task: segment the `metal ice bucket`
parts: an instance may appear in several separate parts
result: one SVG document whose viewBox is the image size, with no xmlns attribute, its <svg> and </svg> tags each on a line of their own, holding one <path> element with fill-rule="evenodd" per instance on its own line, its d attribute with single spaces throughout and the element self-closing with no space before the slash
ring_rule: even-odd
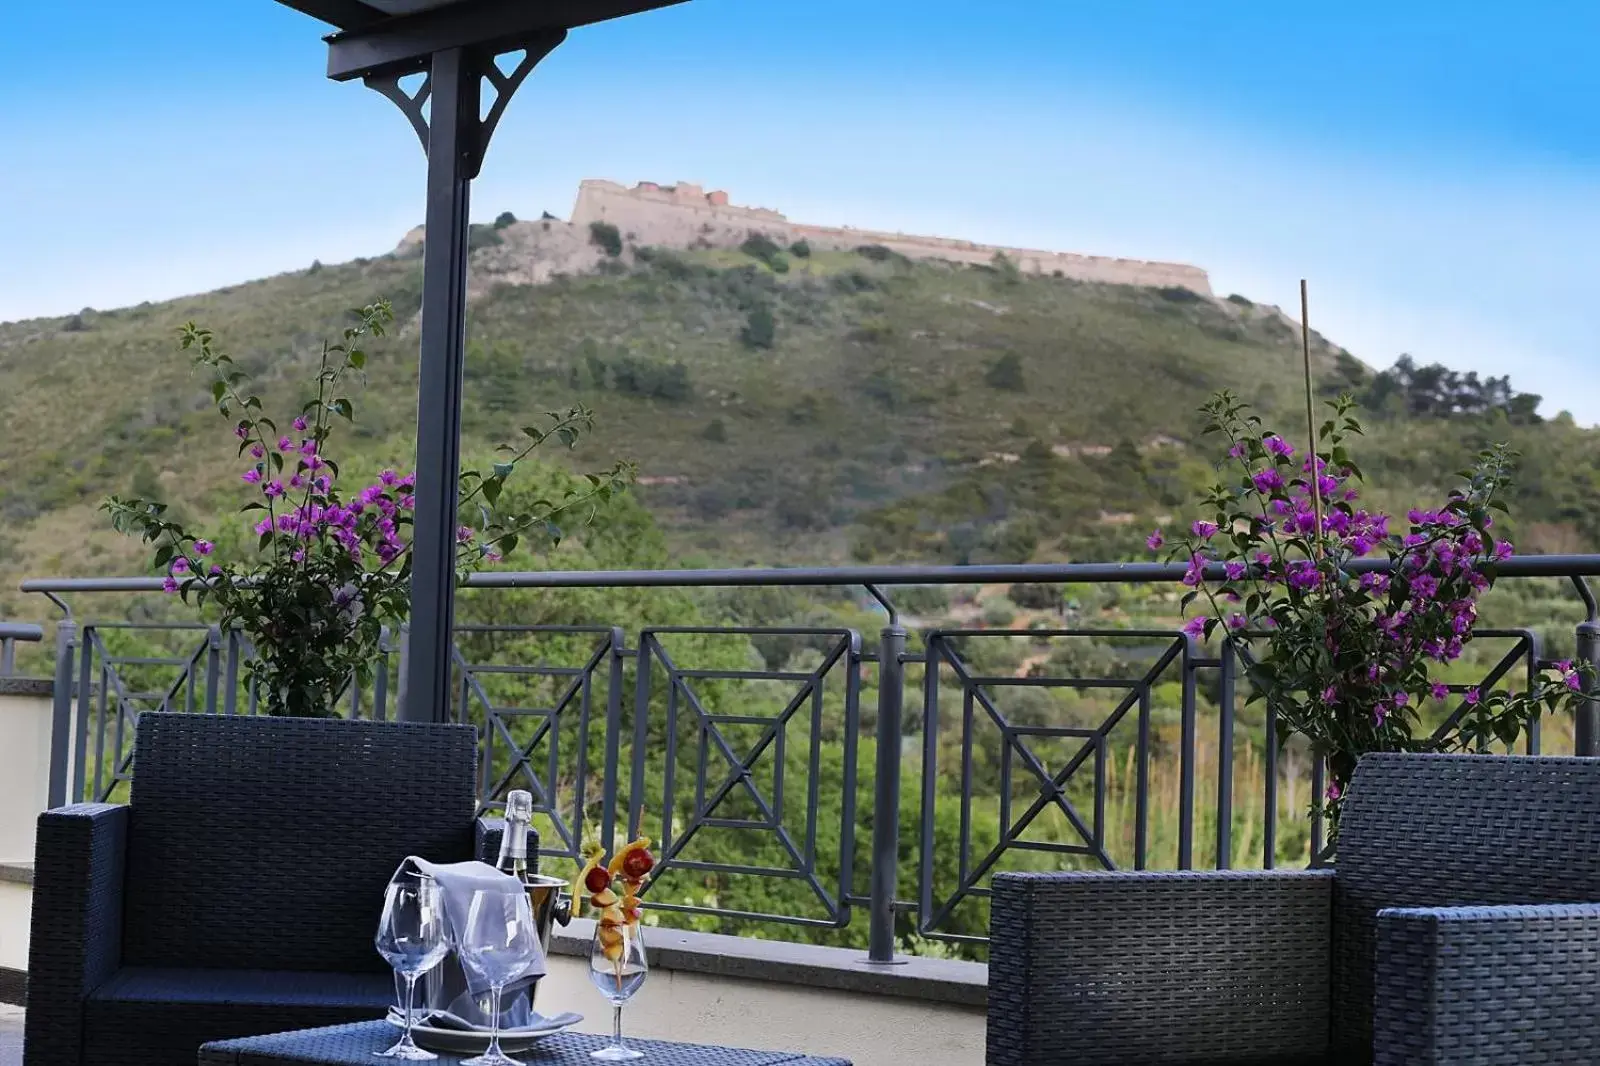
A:
<svg viewBox="0 0 1600 1066">
<path fill-rule="evenodd" d="M 487 993 L 479 997 L 470 996 L 466 975 L 453 945 L 444 960 L 424 976 L 425 1007 L 429 1011 L 448 1011 L 472 1025 L 487 1029 L 491 1027 L 491 999 Z M 543 875 L 529 874 L 527 878 L 527 892 L 541 947 L 547 959 L 553 923 L 567 924 L 570 915 L 569 882 Z M 502 996 L 500 1025 L 505 1028 L 528 1025 L 538 984 L 537 979 L 533 985 L 514 994 L 508 993 Z"/>
</svg>

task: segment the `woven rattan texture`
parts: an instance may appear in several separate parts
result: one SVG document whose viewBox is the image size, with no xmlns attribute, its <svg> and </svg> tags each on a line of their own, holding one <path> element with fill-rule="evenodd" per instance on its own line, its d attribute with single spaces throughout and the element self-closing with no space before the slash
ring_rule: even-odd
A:
<svg viewBox="0 0 1600 1066">
<path fill-rule="evenodd" d="M 118 966 L 122 929 L 121 891 L 128 819 L 127 807 L 84 803 L 41 814 L 37 830 L 31 917 L 28 1006 L 24 1026 L 26 1066 L 70 1066 L 80 1061 L 86 995 L 110 976 Z"/>
<path fill-rule="evenodd" d="M 987 1053 L 988 1066 L 1095 1066 L 1099 1064 L 1229 1062 L 1319 1062 L 1327 1050 L 1331 875 L 1324 872 L 1219 872 L 1213 873 L 1007 874 L 995 877 L 992 896 Z"/>
<path fill-rule="evenodd" d="M 1600 902 L 1600 760 L 1482 756 L 1376 755 L 1363 758 L 1353 781 L 1339 839 L 1335 893 L 1333 981 L 1333 1035 L 1340 1062 L 1361 1063 L 1372 1055 L 1376 917 L 1383 908 Z M 1463 970 L 1460 979 L 1503 983 L 1507 974 Z M 1514 1056 L 1499 1061 L 1542 1061 Z"/>
<path fill-rule="evenodd" d="M 303 971 L 380 972 L 385 966 L 371 945 L 385 882 L 408 853 L 446 861 L 474 857 L 475 732 L 467 726 L 159 713 L 145 713 L 138 720 L 125 887 L 124 963 L 145 965 Z"/>
<path fill-rule="evenodd" d="M 307 974 L 298 972 L 208 971 L 125 968 L 94 994 L 87 1006 L 82 1061 L 91 1064 L 153 1066 L 194 1061 L 201 1042 L 304 1027 L 345 1023 L 380 1017 L 395 997 L 393 977 L 386 974 Z"/>
<path fill-rule="evenodd" d="M 372 1053 L 393 1044 L 398 1032 L 382 1021 L 265 1036 L 208 1045 L 200 1050 L 199 1066 L 288 1066 L 292 1064 L 325 1064 L 329 1066 L 370 1066 L 375 1060 Z M 792 1052 L 771 1052 L 641 1040 L 629 1042 L 647 1054 L 641 1063 L 658 1066 L 851 1066 L 847 1059 L 815 1058 Z M 593 1066 L 588 1052 L 610 1042 L 604 1037 L 564 1032 L 539 1043 L 534 1050 L 515 1057 L 544 1066 Z M 437 1066 L 459 1066 L 460 1056 L 441 1055 Z"/>
<path fill-rule="evenodd" d="M 1600 1062 L 1600 906 L 1577 904 L 1440 909 L 1401 909 L 1381 911 L 1378 918 L 1375 1014 L 1377 1066 L 1538 1066 Z"/>
</svg>

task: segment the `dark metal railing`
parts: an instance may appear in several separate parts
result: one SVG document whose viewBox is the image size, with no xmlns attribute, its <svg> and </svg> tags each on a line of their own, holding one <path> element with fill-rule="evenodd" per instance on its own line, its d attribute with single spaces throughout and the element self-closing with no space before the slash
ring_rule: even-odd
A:
<svg viewBox="0 0 1600 1066">
<path fill-rule="evenodd" d="M 1270 708 L 1242 728 L 1237 653 L 1228 642 L 1213 651 L 1172 630 L 1071 627 L 1035 629 L 927 629 L 914 650 L 890 589 L 910 585 L 1177 583 L 1182 565 L 1132 564 L 500 573 L 475 574 L 468 589 L 856 587 L 888 615 L 873 648 L 849 627 L 645 626 L 631 642 L 625 629 L 609 625 L 462 625 L 456 630 L 455 699 L 437 716 L 475 724 L 480 734 L 480 804 L 492 811 L 512 787 L 533 791 L 545 856 L 576 858 L 586 831 L 648 833 L 658 840 L 662 875 L 785 880 L 805 885 L 808 913 L 729 907 L 714 899 L 652 898 L 658 909 L 831 928 L 849 926 L 854 907 L 867 909 L 870 959 L 892 960 L 899 932 L 962 942 L 984 939 L 966 907 L 983 905 L 989 876 L 1008 862 L 1135 869 L 1280 863 L 1286 846 L 1304 862 L 1323 854 L 1324 828 L 1294 797 L 1321 795 L 1324 769 L 1302 751 L 1278 744 Z M 157 578 L 38 580 L 21 587 L 48 597 L 65 613 L 57 628 L 50 801 L 117 799 L 132 774 L 132 720 L 143 709 L 255 714 L 258 701 L 243 678 L 251 650 L 244 635 L 197 623 L 102 623 L 76 618 L 68 598 L 89 593 L 158 591 Z M 1600 614 L 1586 578 L 1600 575 L 1600 556 L 1519 557 L 1500 566 L 1503 579 L 1565 578 L 1578 598 L 1577 656 L 1600 661 Z M 1549 664 L 1536 629 L 1492 629 L 1477 634 L 1492 650 L 1478 685 L 1520 679 Z M 408 638 L 386 633 L 374 682 L 341 698 L 341 714 L 383 719 L 395 711 Z M 801 667 L 727 661 L 713 652 L 718 642 L 791 641 L 809 656 Z M 1600 694 L 1591 693 L 1571 724 L 1571 751 L 1600 755 Z M 985 649 L 1018 637 L 1050 652 L 998 671 Z M 1081 647 L 1117 650 L 1114 664 L 1082 667 L 1055 657 Z M 872 744 L 872 794 L 859 796 L 858 756 Z M 914 854 L 914 892 L 901 894 L 901 850 Z M 856 825 L 870 813 L 871 839 L 864 861 L 857 851 Z M 909 795 L 901 789 L 902 769 L 919 758 Z M 1546 740 L 1536 728 L 1522 749 L 1538 753 Z M 733 849 L 701 851 L 702 843 L 727 838 Z M 1264 741 L 1258 756 L 1246 730 L 1259 727 Z M 877 688 L 870 720 L 862 691 Z"/>
<path fill-rule="evenodd" d="M 40 642 L 43 638 L 43 629 L 37 625 L 0 622 L 0 677 L 11 677 L 16 671 L 15 661 L 16 643 L 21 642 Z"/>
</svg>

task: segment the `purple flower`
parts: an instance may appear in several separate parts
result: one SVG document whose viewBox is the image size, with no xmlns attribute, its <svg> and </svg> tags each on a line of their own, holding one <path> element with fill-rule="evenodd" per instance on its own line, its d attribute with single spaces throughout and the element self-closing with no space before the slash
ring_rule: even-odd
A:
<svg viewBox="0 0 1600 1066">
<path fill-rule="evenodd" d="M 171 573 L 176 574 L 187 573 L 190 569 L 190 564 L 186 557 L 180 556 L 171 561 L 170 567 Z"/>
<path fill-rule="evenodd" d="M 305 558 L 305 554 L 304 550 L 297 550 L 292 553 L 291 559 L 295 562 L 302 562 Z"/>
<path fill-rule="evenodd" d="M 246 423 L 241 422 L 235 426 L 235 435 L 238 439 L 243 440 L 248 439 L 249 435 L 249 428 Z"/>
<path fill-rule="evenodd" d="M 297 473 L 290 477 L 289 485 L 292 488 L 298 489 L 304 486 L 305 480 L 301 474 Z"/>
<path fill-rule="evenodd" d="M 1321 583 L 1321 576 L 1315 564 L 1309 560 L 1295 560 L 1289 564 L 1287 572 L 1287 580 L 1291 587 L 1302 590 L 1308 590 L 1318 587 Z"/>
<path fill-rule="evenodd" d="M 253 458 L 260 459 L 264 458 L 265 452 L 261 445 L 255 444 L 250 447 L 249 453 Z"/>
<path fill-rule="evenodd" d="M 1206 623 L 1206 618 L 1199 616 L 1190 619 L 1183 625 L 1182 630 L 1186 635 L 1192 638 L 1198 639 L 1203 637 Z"/>
<path fill-rule="evenodd" d="M 415 473 L 407 474 L 401 477 L 398 483 L 398 487 L 405 489 L 412 489 L 415 484 Z"/>
<path fill-rule="evenodd" d="M 500 552 L 490 549 L 485 549 L 482 556 L 488 561 L 492 563 L 496 563 L 502 560 L 503 556 Z"/>
<path fill-rule="evenodd" d="M 1164 546 L 1165 542 L 1163 534 L 1161 530 L 1157 527 L 1146 539 L 1146 544 L 1148 549 L 1153 552 L 1158 551 Z"/>
<path fill-rule="evenodd" d="M 1510 542 L 1502 540 L 1496 543 L 1493 554 L 1496 561 L 1505 561 L 1511 558 L 1514 553 L 1514 548 Z"/>
<path fill-rule="evenodd" d="M 1281 491 L 1284 486 L 1283 478 L 1276 469 L 1267 469 L 1253 475 L 1252 482 L 1257 491 L 1263 493 L 1271 493 Z"/>
<path fill-rule="evenodd" d="M 263 489 L 264 494 L 269 498 L 277 498 L 283 496 L 285 491 L 283 484 L 280 479 L 272 479 Z"/>
<path fill-rule="evenodd" d="M 163 590 L 168 593 L 176 593 L 179 588 L 179 583 L 175 578 L 169 575 L 163 580 Z"/>
<path fill-rule="evenodd" d="M 1191 557 L 1181 583 L 1187 587 L 1198 588 L 1203 584 L 1203 570 L 1206 563 L 1205 557 L 1195 552 Z"/>
<path fill-rule="evenodd" d="M 1237 459 L 1241 459 L 1245 457 L 1248 450 L 1248 446 L 1246 442 L 1242 440 L 1233 444 L 1227 454 L 1232 458 Z"/>
<path fill-rule="evenodd" d="M 221 566 L 213 563 L 210 567 L 209 572 L 212 575 L 219 575 L 223 572 Z"/>
<path fill-rule="evenodd" d="M 413 495 L 407 494 L 401 496 L 398 501 L 398 505 L 401 509 L 408 510 L 413 510 L 415 505 L 415 500 Z"/>
<path fill-rule="evenodd" d="M 271 519 L 263 519 L 254 526 L 254 530 L 257 535 L 265 535 L 272 531 L 273 525 Z"/>
<path fill-rule="evenodd" d="M 1237 613 L 1233 613 L 1228 616 L 1227 621 L 1227 625 L 1230 630 L 1236 631 L 1244 629 L 1247 624 L 1247 619 L 1243 614 Z"/>
<path fill-rule="evenodd" d="M 1434 682 L 1431 686 L 1430 691 L 1433 698 L 1439 700 L 1443 700 L 1447 698 L 1449 694 L 1449 690 L 1446 684 L 1438 682 Z"/>
<path fill-rule="evenodd" d="M 1553 664 L 1555 669 L 1564 675 L 1573 672 L 1573 662 L 1570 660 L 1559 660 Z"/>
<path fill-rule="evenodd" d="M 1203 541 L 1208 540 L 1217 533 L 1218 527 L 1215 523 L 1202 520 L 1198 520 L 1191 524 L 1191 530 L 1194 535 Z"/>
<path fill-rule="evenodd" d="M 1582 678 L 1578 672 L 1573 671 L 1566 674 L 1563 679 L 1566 687 L 1575 692 L 1581 692 L 1583 687 L 1582 684 Z"/>
<path fill-rule="evenodd" d="M 469 543 L 474 538 L 475 534 L 473 530 L 470 526 L 460 525 L 457 531 L 457 541 L 462 544 Z"/>
<path fill-rule="evenodd" d="M 1393 695 L 1392 700 L 1393 705 L 1398 709 L 1409 705 L 1409 694 L 1404 691 L 1398 691 Z"/>
<path fill-rule="evenodd" d="M 398 480 L 398 475 L 391 469 L 385 469 L 380 473 L 379 478 L 382 485 L 391 487 L 397 484 Z"/>
<path fill-rule="evenodd" d="M 322 475 L 313 480 L 312 484 L 313 492 L 319 495 L 326 496 L 330 490 L 331 486 L 331 480 L 326 475 Z"/>
<path fill-rule="evenodd" d="M 1287 458 L 1293 457 L 1294 449 L 1278 435 L 1270 435 L 1264 439 L 1263 443 L 1267 451 L 1272 455 Z"/>
<path fill-rule="evenodd" d="M 1321 692 L 1321 699 L 1323 703 L 1330 706 L 1334 705 L 1337 695 L 1334 685 L 1329 685 Z"/>
<path fill-rule="evenodd" d="M 1388 705 L 1383 703 L 1379 703 L 1373 707 L 1373 717 L 1375 725 L 1382 726 L 1386 720 L 1390 712 Z"/>
<path fill-rule="evenodd" d="M 1359 581 L 1359 586 L 1364 590 L 1377 595 L 1382 595 L 1388 591 L 1390 580 L 1386 574 L 1369 572 L 1362 575 Z"/>
<path fill-rule="evenodd" d="M 1238 581 L 1244 578 L 1248 569 L 1244 562 L 1231 561 L 1224 564 L 1224 569 L 1228 581 Z"/>
<path fill-rule="evenodd" d="M 262 480 L 262 474 L 260 470 L 256 468 L 252 468 L 241 474 L 241 480 L 247 483 L 256 484 Z"/>
<path fill-rule="evenodd" d="M 317 445 L 315 439 L 307 438 L 300 443 L 298 450 L 302 456 L 310 457 L 315 456 Z"/>
<path fill-rule="evenodd" d="M 194 542 L 193 547 L 197 554 L 204 556 L 209 556 L 214 549 L 213 542 L 202 539 Z"/>
<path fill-rule="evenodd" d="M 289 436 L 281 436 L 277 444 L 278 450 L 285 453 L 291 451 L 294 446 L 292 440 Z"/>
<path fill-rule="evenodd" d="M 1481 696 L 1480 692 L 1476 687 L 1467 691 L 1465 695 L 1465 702 L 1471 706 L 1477 706 L 1481 701 Z"/>
<path fill-rule="evenodd" d="M 1330 784 L 1327 788 L 1326 793 L 1326 797 L 1329 802 L 1334 802 L 1339 800 L 1342 794 L 1339 786 L 1336 782 Z"/>
<path fill-rule="evenodd" d="M 303 432 L 307 430 L 308 426 L 306 419 L 302 416 L 294 419 L 292 424 L 294 429 L 297 431 Z"/>
</svg>

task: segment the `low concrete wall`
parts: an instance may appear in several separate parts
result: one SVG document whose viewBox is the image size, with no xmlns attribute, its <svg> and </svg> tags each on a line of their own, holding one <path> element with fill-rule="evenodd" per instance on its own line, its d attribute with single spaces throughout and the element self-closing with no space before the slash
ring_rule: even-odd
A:
<svg viewBox="0 0 1600 1066">
<path fill-rule="evenodd" d="M 902 1066 L 909 1063 L 979 1066 L 984 1062 L 986 966 L 974 963 L 912 958 L 903 966 L 871 967 L 864 962 L 864 952 L 649 928 L 645 934 L 652 956 L 652 974 L 624 1011 L 624 1034 L 679 1041 L 800 1051 L 846 1058 L 857 1066 Z M 537 1006 L 543 1014 L 571 1010 L 584 1015 L 581 1031 L 609 1033 L 612 1012 L 590 981 L 588 971 L 589 922 L 575 921 L 568 932 L 555 938 L 549 974 L 540 984 Z"/>
<path fill-rule="evenodd" d="M 5 877 L 0 879 L 0 970 L 23 972 L 27 970 L 32 891 L 31 879 L 23 876 L 23 868 L 5 868 Z"/>
<path fill-rule="evenodd" d="M 37 815 L 47 808 L 53 707 L 51 681 L 19 678 L 0 678 L 0 864 L 25 864 L 32 863 Z"/>
</svg>

